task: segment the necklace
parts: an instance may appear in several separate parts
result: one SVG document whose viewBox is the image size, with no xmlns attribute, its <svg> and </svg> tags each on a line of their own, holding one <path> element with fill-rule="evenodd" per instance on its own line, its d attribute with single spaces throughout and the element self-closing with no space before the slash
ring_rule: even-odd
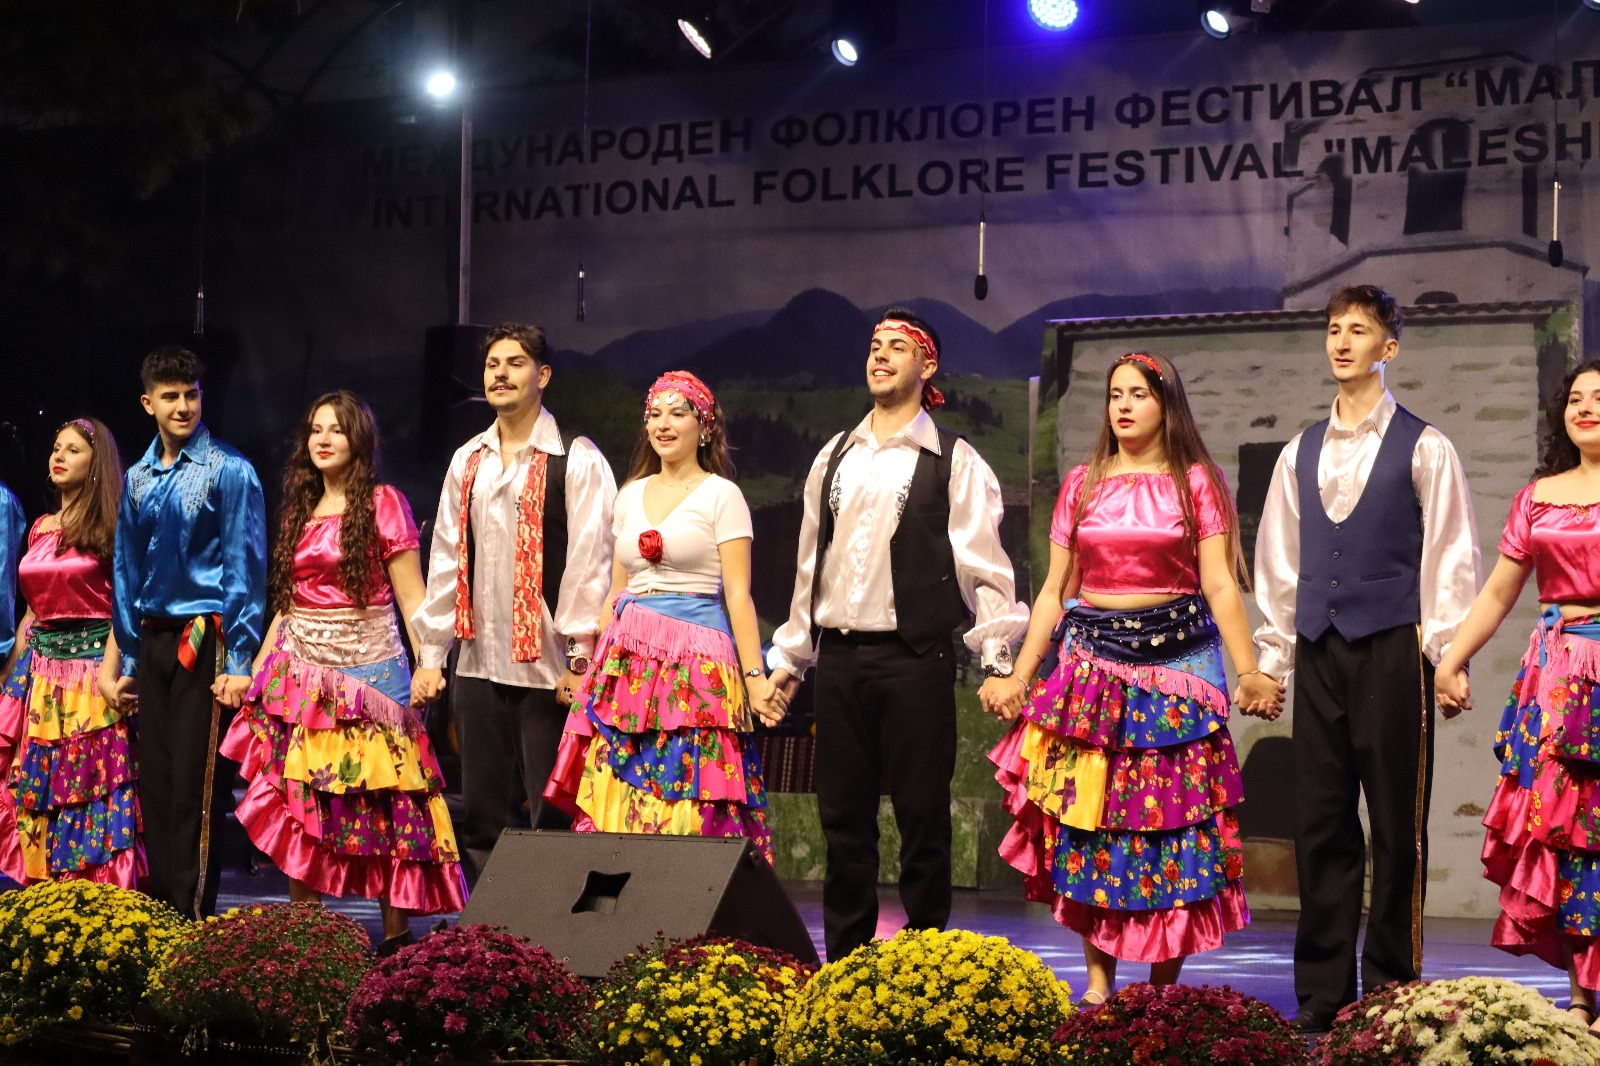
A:
<svg viewBox="0 0 1600 1066">
<path fill-rule="evenodd" d="M 686 489 L 691 487 L 706 476 L 706 472 L 703 471 L 686 481 L 680 483 L 671 481 L 666 478 L 664 474 L 658 474 L 656 475 L 660 482 L 663 486 L 677 489 Z"/>
</svg>

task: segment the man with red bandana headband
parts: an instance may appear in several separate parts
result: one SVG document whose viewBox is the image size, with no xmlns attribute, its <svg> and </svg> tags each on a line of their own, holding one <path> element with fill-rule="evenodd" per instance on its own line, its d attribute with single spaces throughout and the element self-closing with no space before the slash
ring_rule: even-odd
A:
<svg viewBox="0 0 1600 1066">
<path fill-rule="evenodd" d="M 872 939 L 877 930 L 878 810 L 881 782 L 887 781 L 901 840 L 900 895 L 909 928 L 944 928 L 951 906 L 950 784 L 956 756 L 954 630 L 963 627 L 966 647 L 981 653 L 986 673 L 1010 673 L 1012 644 L 1027 628 L 1029 612 L 1016 598 L 1013 569 L 1000 543 L 1001 491 L 993 471 L 970 445 L 929 418 L 944 398 L 931 383 L 941 357 L 937 332 L 909 310 L 890 309 L 874 327 L 865 370 L 874 409 L 855 428 L 834 437 L 816 457 L 806 482 L 794 596 L 789 620 L 774 634 L 770 657 L 776 702 L 789 699 L 806 670 L 816 666 L 817 795 L 827 852 L 824 897 L 826 954 L 835 960 Z"/>
</svg>

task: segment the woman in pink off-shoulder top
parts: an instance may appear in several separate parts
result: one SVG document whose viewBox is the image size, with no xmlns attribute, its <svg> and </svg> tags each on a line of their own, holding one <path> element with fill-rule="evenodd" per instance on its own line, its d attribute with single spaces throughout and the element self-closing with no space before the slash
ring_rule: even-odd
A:
<svg viewBox="0 0 1600 1066">
<path fill-rule="evenodd" d="M 1436 669 L 1436 702 L 1446 718 L 1471 705 L 1465 664 L 1483 647 L 1515 604 L 1530 574 L 1535 574 L 1542 611 L 1500 721 L 1494 748 L 1502 763 L 1498 785 L 1485 818 L 1486 836 L 1482 856 L 1486 877 L 1500 887 L 1500 914 L 1491 942 L 1514 955 L 1533 954 L 1569 972 L 1572 1011 L 1597 1033 L 1596 990 L 1600 985 L 1600 739 L 1600 457 L 1600 362 L 1586 362 L 1572 370 L 1546 409 L 1546 436 L 1537 479 L 1516 495 L 1499 547 L 1501 557 Z"/>
<path fill-rule="evenodd" d="M 111 558 L 123 469 L 110 431 L 97 420 L 80 417 L 59 428 L 50 456 L 49 477 L 61 507 L 35 521 L 18 567 L 18 585 L 29 607 L 5 670 L 0 705 L 0 873 L 24 885 L 50 879 L 82 878 L 132 888 L 146 875 L 137 807 L 134 712 L 123 713 L 102 700 L 96 681 L 103 658 L 118 662 L 110 625 L 112 585 Z"/>
<path fill-rule="evenodd" d="M 1239 768 L 1226 725 L 1229 709 L 1222 655 L 1225 649 L 1239 672 L 1242 710 L 1265 713 L 1281 703 L 1282 688 L 1258 670 L 1236 576 L 1242 573 L 1237 518 L 1220 471 L 1201 442 L 1176 369 L 1164 358 L 1136 352 L 1117 359 L 1107 371 L 1105 417 L 1091 461 L 1067 474 L 1051 528 L 1051 562 L 1011 678 L 990 678 L 979 697 L 1003 719 L 1020 718 L 990 754 L 1015 822 L 1000 851 L 1024 875 L 1028 898 L 1052 904 L 1058 921 L 1082 935 L 1090 979 L 1081 1006 L 1099 1006 L 1111 994 L 1119 958 L 1150 963 L 1152 983 L 1175 983 L 1186 955 L 1213 948 L 1250 920 L 1241 883 L 1242 861 L 1234 809 L 1242 798 Z"/>
<path fill-rule="evenodd" d="M 460 911 L 466 896 L 453 827 L 442 797 L 443 781 L 427 736 L 410 704 L 410 672 L 398 625 L 414 613 L 423 596 L 417 531 L 404 496 L 378 480 L 377 428 L 368 407 L 353 394 L 343 390 L 317 398 L 301 423 L 285 472 L 282 511 L 269 577 L 273 620 L 253 668 L 253 684 L 220 749 L 238 762 L 249 785 L 236 813 L 253 842 L 289 877 L 292 902 L 353 893 L 381 900 L 385 938 L 380 954 L 410 942 L 408 915 Z"/>
</svg>

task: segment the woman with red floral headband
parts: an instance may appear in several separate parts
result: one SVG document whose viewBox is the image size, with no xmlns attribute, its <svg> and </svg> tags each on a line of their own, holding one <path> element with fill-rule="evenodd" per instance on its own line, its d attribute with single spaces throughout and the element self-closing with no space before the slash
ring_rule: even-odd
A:
<svg viewBox="0 0 1600 1066">
<path fill-rule="evenodd" d="M 545 798 L 573 814 L 578 830 L 750 838 L 771 859 L 759 757 L 750 741 L 753 715 L 768 716 L 769 690 L 750 587 L 751 518 L 745 500 L 733 481 L 722 412 L 710 390 L 695 375 L 675 370 L 659 378 L 648 392 L 644 421 L 626 482 L 618 493 L 612 518 L 616 542 L 611 589 L 602 613 L 603 630 L 566 727 Z"/>
<path fill-rule="evenodd" d="M 1115 359 L 1107 371 L 1103 423 L 1090 461 L 1067 473 L 1050 528 L 1050 563 L 1011 677 L 989 679 L 979 694 L 988 710 L 1016 724 L 990 754 L 1015 823 L 1000 853 L 1024 874 L 1028 898 L 1052 904 L 1057 920 L 1082 935 L 1090 979 L 1081 1006 L 1099 1006 L 1111 995 L 1118 959 L 1150 963 L 1152 984 L 1173 984 L 1187 955 L 1220 946 L 1225 934 L 1248 924 L 1235 808 L 1242 798 L 1240 771 L 1227 727 L 1229 711 L 1223 651 L 1239 671 L 1239 708 L 1246 713 L 1275 713 L 1284 690 L 1258 668 L 1238 581 L 1243 571 L 1237 516 L 1224 479 L 1201 439 L 1175 367 L 1164 358 L 1136 352 Z"/>
</svg>

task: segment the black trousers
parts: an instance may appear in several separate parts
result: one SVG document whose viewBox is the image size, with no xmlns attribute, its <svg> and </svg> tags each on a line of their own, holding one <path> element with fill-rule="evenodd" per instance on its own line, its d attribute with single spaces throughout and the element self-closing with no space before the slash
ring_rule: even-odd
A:
<svg viewBox="0 0 1600 1066">
<path fill-rule="evenodd" d="M 1371 833 L 1371 899 L 1361 963 L 1362 986 L 1368 993 L 1389 982 L 1417 980 L 1420 969 L 1434 729 L 1433 668 L 1421 654 L 1417 627 L 1408 624 L 1350 642 L 1331 630 L 1315 642 L 1299 637 L 1296 650 L 1293 735 L 1296 789 L 1296 860 L 1301 908 L 1294 953 L 1296 991 L 1301 1015 L 1324 1022 L 1357 997 L 1356 948 L 1361 915 L 1365 844 L 1357 810 L 1358 794 L 1365 792 Z"/>
<path fill-rule="evenodd" d="M 540 799 L 551 772 L 567 714 L 552 690 L 524 687 L 458 675 L 453 678 L 452 712 L 460 753 L 464 818 L 458 834 L 470 881 L 475 882 L 504 828 L 516 827 L 562 829 L 570 827 L 570 817 Z"/>
<path fill-rule="evenodd" d="M 895 634 L 845 634 L 823 631 L 815 682 L 817 800 L 826 849 L 823 909 L 826 952 L 830 959 L 840 958 L 874 938 L 878 915 L 879 834 L 877 816 L 882 783 L 886 780 L 901 841 L 899 890 L 910 928 L 944 929 L 951 909 L 951 791 L 957 744 L 953 651 L 948 641 L 920 656 Z"/>
<path fill-rule="evenodd" d="M 199 916 L 214 915 L 221 869 L 215 843 L 232 805 L 232 787 L 238 775 L 238 765 L 218 755 L 211 746 L 212 686 L 215 676 L 216 628 L 209 619 L 193 672 L 184 669 L 176 657 L 181 634 L 169 625 L 143 629 L 136 673 L 139 688 L 137 793 L 143 825 L 143 838 L 149 870 L 148 895 L 168 903 L 185 916 L 197 915 L 196 894 L 200 889 Z M 211 812 L 209 838 L 202 842 L 202 813 L 208 804 Z M 217 739 L 226 732 L 232 712 L 222 707 Z M 211 793 L 205 793 L 206 768 L 215 762 Z M 202 845 L 208 849 L 204 884 L 200 885 Z"/>
</svg>

